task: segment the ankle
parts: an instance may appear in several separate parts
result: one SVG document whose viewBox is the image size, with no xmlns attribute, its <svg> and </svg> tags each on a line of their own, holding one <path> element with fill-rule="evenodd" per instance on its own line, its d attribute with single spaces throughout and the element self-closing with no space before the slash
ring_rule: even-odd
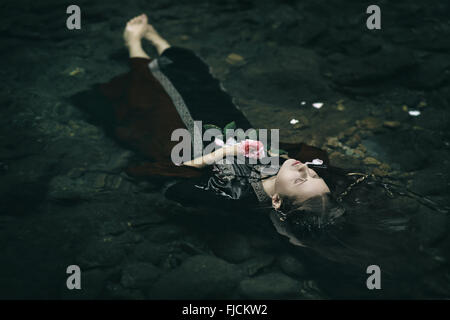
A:
<svg viewBox="0 0 450 320">
<path fill-rule="evenodd" d="M 136 42 L 132 42 L 128 47 L 129 54 L 130 58 L 137 57 L 149 58 L 149 57 L 143 49 L 140 41 Z"/>
<path fill-rule="evenodd" d="M 162 43 L 160 43 L 157 45 L 155 45 L 155 47 L 159 55 L 160 55 L 167 49 L 171 47 L 171 45 L 166 41 Z"/>
<path fill-rule="evenodd" d="M 139 38 L 129 38 L 131 39 L 127 39 L 125 43 L 128 48 L 132 48 L 141 47 L 141 39 Z"/>
</svg>

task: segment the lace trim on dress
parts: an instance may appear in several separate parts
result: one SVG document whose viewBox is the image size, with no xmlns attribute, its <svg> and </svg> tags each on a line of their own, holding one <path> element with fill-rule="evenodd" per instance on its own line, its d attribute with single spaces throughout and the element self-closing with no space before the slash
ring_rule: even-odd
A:
<svg viewBox="0 0 450 320">
<path fill-rule="evenodd" d="M 256 171 L 252 171 L 251 173 L 251 177 L 256 179 L 251 179 L 254 181 L 251 181 L 251 185 L 257 197 L 259 202 L 269 202 L 272 200 L 271 199 L 264 190 L 261 180 L 261 174 L 260 174 Z"/>
<path fill-rule="evenodd" d="M 161 70 L 159 64 L 158 59 L 153 59 L 149 64 L 149 68 L 153 75 L 160 83 L 163 87 L 171 99 L 179 115 L 186 127 L 190 133 L 192 138 L 192 143 L 194 151 L 202 151 L 203 147 L 202 139 L 201 135 L 202 129 L 197 126 L 196 131 L 195 129 L 196 123 L 195 123 L 191 114 L 182 97 L 178 91 L 172 83 L 169 78 L 167 78 Z M 166 59 L 170 61 L 167 57 L 163 57 L 159 59 Z"/>
</svg>

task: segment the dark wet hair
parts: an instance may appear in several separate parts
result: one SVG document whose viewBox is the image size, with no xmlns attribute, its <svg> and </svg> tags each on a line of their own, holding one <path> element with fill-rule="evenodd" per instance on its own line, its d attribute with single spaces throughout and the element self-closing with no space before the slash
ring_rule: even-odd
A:
<svg viewBox="0 0 450 320">
<path fill-rule="evenodd" d="M 315 270 L 322 278 L 324 272 L 328 274 L 327 263 L 331 263 L 333 270 L 339 270 L 345 275 L 339 285 L 328 286 L 325 279 L 323 284 L 329 292 L 338 295 L 340 286 L 345 286 L 350 280 L 358 284 L 365 282 L 366 268 L 370 265 L 377 265 L 382 268 L 384 286 L 390 290 L 386 295 L 398 296 L 419 295 L 425 287 L 439 297 L 439 290 L 450 290 L 450 286 L 430 283 L 424 277 L 428 270 L 441 270 L 445 261 L 431 259 L 430 254 L 446 258 L 450 242 L 450 237 L 446 229 L 450 221 L 447 207 L 409 189 L 404 180 L 393 176 L 378 176 L 373 174 L 337 168 L 328 168 L 318 173 L 326 182 L 333 194 L 325 196 L 331 199 L 329 204 L 326 199 L 323 207 L 329 210 L 315 209 L 322 199 L 310 199 L 311 204 L 303 203 L 297 206 L 288 200 L 285 204 L 285 223 L 272 219 L 277 230 L 290 238 L 290 242 L 308 247 L 301 252 L 314 261 Z M 284 214 L 278 213 L 273 218 L 282 218 Z M 302 210 L 302 206 L 314 208 L 311 210 Z M 415 285 L 411 286 L 412 281 L 416 281 Z"/>
<path fill-rule="evenodd" d="M 300 203 L 295 198 L 283 197 L 280 209 L 274 211 L 271 216 L 276 228 L 280 233 L 289 237 L 292 243 L 303 244 L 305 240 L 310 240 L 316 237 L 320 237 L 322 233 L 330 226 L 340 222 L 340 217 L 344 214 L 345 210 L 336 200 L 332 193 L 323 193 L 323 194 L 311 197 Z"/>
<path fill-rule="evenodd" d="M 389 178 L 332 167 L 322 170 L 314 169 L 321 176 L 330 188 L 331 192 L 310 198 L 300 204 L 291 198 L 284 198 L 279 210 L 273 210 L 271 218 L 278 232 L 290 238 L 290 242 L 312 247 L 342 244 L 344 242 L 357 234 L 366 233 L 390 234 L 410 228 L 410 214 L 403 215 L 407 212 L 414 212 L 419 203 L 435 211 L 447 214 L 449 208 L 440 206 L 428 198 L 411 191 L 401 184 L 392 182 Z"/>
<path fill-rule="evenodd" d="M 379 265 L 383 273 L 383 286 L 390 289 L 382 293 L 387 297 L 397 297 L 420 296 L 425 287 L 432 296 L 440 297 L 443 291 L 450 292 L 450 284 L 436 284 L 426 279 L 427 270 L 444 270 L 443 265 L 448 260 L 430 259 L 430 254 L 447 258 L 447 253 L 450 246 L 450 235 L 445 231 L 450 221 L 448 216 L 449 208 L 413 191 L 408 188 L 406 178 L 393 176 L 380 176 L 355 170 L 329 166 L 325 168 L 313 168 L 329 187 L 331 192 L 320 196 L 310 198 L 302 203 L 296 203 L 294 199 L 284 198 L 279 211 L 271 209 L 270 217 L 278 233 L 288 238 L 294 246 L 289 248 L 314 266 L 310 271 L 315 273 L 324 292 L 340 297 L 342 288 L 355 288 L 356 295 L 373 297 L 373 292 L 368 293 L 367 288 L 363 285 L 367 279 L 366 268 L 371 265 Z M 303 250 L 296 250 L 296 246 L 304 246 Z M 340 274 L 339 280 L 331 275 Z"/>
</svg>

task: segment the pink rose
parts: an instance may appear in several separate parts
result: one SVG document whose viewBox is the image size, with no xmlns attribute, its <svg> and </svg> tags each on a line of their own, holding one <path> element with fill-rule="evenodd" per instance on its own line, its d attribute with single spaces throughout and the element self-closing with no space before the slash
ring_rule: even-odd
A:
<svg viewBox="0 0 450 320">
<path fill-rule="evenodd" d="M 241 154 L 249 158 L 259 159 L 265 156 L 264 146 L 262 142 L 254 140 L 246 139 L 238 144 L 238 148 L 239 154 Z"/>
</svg>

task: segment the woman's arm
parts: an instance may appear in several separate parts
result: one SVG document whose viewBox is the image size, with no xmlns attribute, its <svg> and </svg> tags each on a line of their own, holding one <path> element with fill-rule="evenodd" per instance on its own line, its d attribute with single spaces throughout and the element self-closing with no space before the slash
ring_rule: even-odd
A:
<svg viewBox="0 0 450 320">
<path fill-rule="evenodd" d="M 226 156 L 236 156 L 238 153 L 238 145 L 233 145 L 231 146 L 226 146 L 206 155 L 194 159 L 186 162 L 182 163 L 182 165 L 194 167 L 199 168 L 201 168 L 207 165 L 212 165 L 212 164 L 217 162 L 224 158 Z"/>
<path fill-rule="evenodd" d="M 280 155 L 277 153 L 272 152 L 269 150 L 268 152 L 269 156 L 276 157 L 274 156 L 279 156 L 280 158 L 289 159 L 291 158 L 286 154 Z"/>
</svg>

